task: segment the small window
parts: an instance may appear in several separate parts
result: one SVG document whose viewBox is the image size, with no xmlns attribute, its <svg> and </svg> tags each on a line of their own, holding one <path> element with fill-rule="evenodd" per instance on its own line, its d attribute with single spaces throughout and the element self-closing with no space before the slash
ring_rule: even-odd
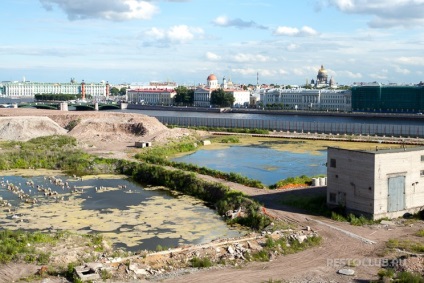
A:
<svg viewBox="0 0 424 283">
<path fill-rule="evenodd" d="M 424 155 L 421 155 L 421 162 L 424 162 Z"/>
<path fill-rule="evenodd" d="M 329 196 L 329 202 L 334 203 L 336 203 L 336 193 L 330 193 Z"/>
<path fill-rule="evenodd" d="M 423 177 L 424 177 L 424 170 L 420 170 L 420 176 Z"/>
<path fill-rule="evenodd" d="M 336 159 L 330 159 L 330 167 L 335 168 L 336 168 Z"/>
</svg>

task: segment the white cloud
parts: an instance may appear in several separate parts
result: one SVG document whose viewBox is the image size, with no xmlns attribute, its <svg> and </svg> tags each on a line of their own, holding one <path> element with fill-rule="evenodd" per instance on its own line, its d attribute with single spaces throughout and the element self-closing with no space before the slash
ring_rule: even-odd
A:
<svg viewBox="0 0 424 283">
<path fill-rule="evenodd" d="M 282 69 L 279 69 L 278 72 L 280 75 L 288 75 L 289 74 L 286 70 Z"/>
<path fill-rule="evenodd" d="M 257 73 L 258 71 L 257 69 L 249 68 L 235 68 L 231 70 L 233 73 L 237 73 L 243 75 L 253 75 Z"/>
<path fill-rule="evenodd" d="M 144 32 L 145 37 L 143 42 L 145 46 L 150 46 L 167 47 L 171 44 L 181 44 L 189 42 L 193 40 L 202 38 L 204 32 L 201 28 L 191 27 L 184 25 L 176 25 L 178 26 L 173 26 L 168 29 L 162 29 L 154 27 Z"/>
<path fill-rule="evenodd" d="M 395 59 L 394 60 L 394 61 L 401 64 L 410 65 L 424 66 L 424 57 L 400 57 Z"/>
<path fill-rule="evenodd" d="M 389 78 L 385 75 L 384 75 L 373 73 L 374 74 L 370 74 L 369 76 L 374 79 L 382 80 L 386 80 Z"/>
<path fill-rule="evenodd" d="M 206 58 L 209 60 L 213 61 L 217 61 L 221 59 L 221 56 L 220 56 L 216 54 L 211 52 L 207 52 L 206 54 Z"/>
<path fill-rule="evenodd" d="M 406 75 L 411 73 L 410 70 L 404 68 L 398 67 L 400 66 L 395 66 L 395 72 Z"/>
<path fill-rule="evenodd" d="M 289 51 L 293 51 L 297 49 L 298 49 L 298 45 L 297 45 L 293 43 L 290 44 L 285 48 Z"/>
<path fill-rule="evenodd" d="M 128 0 L 39 0 L 45 9 L 50 10 L 57 6 L 57 7 L 65 12 L 70 20 L 95 19 L 101 19 L 115 21 L 121 21 L 137 19 L 143 20 L 152 18 L 153 15 L 157 13 L 159 9 L 154 5 L 148 1 Z"/>
<path fill-rule="evenodd" d="M 274 32 L 274 35 L 285 36 L 313 36 L 318 35 L 318 32 L 312 28 L 307 26 L 305 26 L 300 29 L 294 27 L 280 26 L 276 28 Z"/>
<path fill-rule="evenodd" d="M 347 13 L 375 15 L 375 17 L 369 22 L 369 26 L 375 28 L 387 28 L 396 26 L 411 27 L 424 25 L 424 20 L 423 16 L 424 12 L 424 0 L 371 0 L 328 0 L 328 4 L 334 6 L 341 11 Z"/>
<path fill-rule="evenodd" d="M 340 73 L 340 74 L 353 79 L 359 79 L 363 77 L 361 73 L 354 73 L 350 71 L 343 71 L 341 72 Z"/>
<path fill-rule="evenodd" d="M 234 61 L 242 63 L 243 62 L 265 62 L 269 61 L 269 57 L 258 54 L 253 54 L 239 53 L 234 56 Z"/>
<path fill-rule="evenodd" d="M 231 19 L 226 16 L 220 16 L 211 21 L 216 25 L 222 27 L 227 27 L 246 28 L 250 28 L 267 29 L 267 27 L 260 25 L 253 21 L 245 21 L 241 19 L 237 18 L 235 19 Z"/>
</svg>

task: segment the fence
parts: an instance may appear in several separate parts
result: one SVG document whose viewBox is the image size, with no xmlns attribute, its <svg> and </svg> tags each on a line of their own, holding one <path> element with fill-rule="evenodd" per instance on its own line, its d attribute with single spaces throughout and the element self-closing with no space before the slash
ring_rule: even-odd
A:
<svg viewBox="0 0 424 283">
<path fill-rule="evenodd" d="M 184 117 L 156 116 L 157 119 L 164 124 L 175 125 L 186 127 L 196 127 L 200 126 L 226 128 L 239 128 L 262 129 L 280 131 L 311 133 L 337 134 L 356 135 L 373 135 L 382 136 L 405 137 L 411 137 L 424 138 L 424 126 L 412 125 L 378 124 L 344 123 L 301 122 L 296 122 L 273 120 L 243 119 L 214 118 L 196 117 Z"/>
</svg>

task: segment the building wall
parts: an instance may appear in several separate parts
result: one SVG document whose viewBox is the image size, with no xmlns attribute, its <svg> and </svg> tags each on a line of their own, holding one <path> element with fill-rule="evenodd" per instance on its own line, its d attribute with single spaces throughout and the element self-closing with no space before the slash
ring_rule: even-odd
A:
<svg viewBox="0 0 424 283">
<path fill-rule="evenodd" d="M 24 97 L 33 96 L 37 94 L 81 94 L 82 92 L 81 84 L 77 83 L 50 83 L 28 82 L 7 82 L 3 83 L 3 87 L 4 91 L 3 95 L 7 97 Z M 85 83 L 86 95 L 90 95 L 94 97 L 106 95 L 106 83 Z"/>
<path fill-rule="evenodd" d="M 401 216 L 408 212 L 413 213 L 424 207 L 424 148 L 405 149 L 399 148 L 391 150 L 377 150 L 377 146 L 375 151 L 358 151 L 333 148 L 328 148 L 327 169 L 328 186 L 327 189 L 327 202 L 330 206 L 345 205 L 347 210 L 361 214 L 371 216 L 375 219 L 386 217 L 392 218 Z M 392 212 L 388 211 L 389 205 L 389 178 L 395 178 L 398 177 L 404 178 L 404 205 L 404 209 Z"/>
<path fill-rule="evenodd" d="M 424 86 L 385 86 L 372 84 L 374 85 L 368 85 L 356 86 L 352 88 L 352 110 L 355 111 L 367 112 L 400 113 L 407 113 L 424 112 Z"/>
<path fill-rule="evenodd" d="M 299 89 L 279 89 L 273 89 L 261 90 L 260 95 L 260 99 L 263 105 L 281 104 L 287 109 L 310 110 L 319 110 L 342 111 L 351 111 L 351 91 L 341 90 Z"/>
<path fill-rule="evenodd" d="M 374 213 L 379 218 L 387 216 L 390 217 L 398 217 L 409 211 L 414 213 L 417 208 L 423 208 L 424 204 L 424 149 L 416 150 L 412 151 L 408 149 L 407 150 L 394 152 L 378 151 L 380 153 L 376 153 L 376 163 L 375 186 L 379 189 L 375 191 L 375 208 Z M 397 176 L 405 176 L 405 210 L 397 212 L 388 212 L 388 198 L 389 190 L 388 179 Z M 421 156 L 423 156 L 423 161 L 421 161 Z"/>
<path fill-rule="evenodd" d="M 126 94 L 128 103 L 138 104 L 155 105 L 172 105 L 174 102 L 174 98 L 176 94 L 175 90 L 162 89 L 164 90 L 154 89 L 150 90 L 144 89 L 134 90 L 136 89 L 128 89 Z"/>
<path fill-rule="evenodd" d="M 328 148 L 327 155 L 327 203 L 331 206 L 345 206 L 347 210 L 358 212 L 371 216 L 374 212 L 374 193 L 375 189 L 374 176 L 374 154 L 363 152 L 347 150 L 336 148 Z"/>
</svg>

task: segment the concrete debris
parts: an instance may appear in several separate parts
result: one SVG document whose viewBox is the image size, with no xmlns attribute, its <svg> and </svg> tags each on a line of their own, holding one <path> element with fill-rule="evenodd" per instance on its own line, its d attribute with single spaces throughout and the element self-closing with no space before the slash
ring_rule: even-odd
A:
<svg viewBox="0 0 424 283">
<path fill-rule="evenodd" d="M 87 281 L 91 281 L 95 280 L 100 279 L 100 276 L 98 272 L 98 269 L 94 269 L 87 265 L 79 266 L 74 268 L 74 271 L 79 279 L 83 282 Z"/>
<path fill-rule="evenodd" d="M 353 276 L 355 273 L 355 271 L 351 269 L 344 268 L 339 270 L 338 269 L 338 273 L 342 275 L 351 276 Z"/>
</svg>

